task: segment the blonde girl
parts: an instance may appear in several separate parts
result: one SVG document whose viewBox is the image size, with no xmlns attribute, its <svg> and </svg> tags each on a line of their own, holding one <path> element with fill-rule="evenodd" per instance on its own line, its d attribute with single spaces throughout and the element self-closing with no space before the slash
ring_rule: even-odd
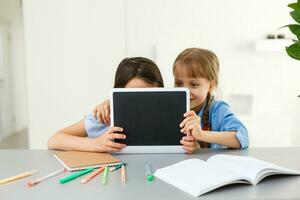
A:
<svg viewBox="0 0 300 200">
<path fill-rule="evenodd" d="M 247 148 L 249 143 L 247 129 L 243 124 L 230 109 L 229 105 L 223 101 L 215 100 L 212 94 L 219 84 L 219 80 L 218 76 L 219 72 L 219 62 L 216 55 L 212 51 L 199 48 L 188 48 L 179 54 L 174 62 L 173 71 L 175 87 L 187 87 L 190 91 L 190 101 L 191 111 L 185 113 L 184 115 L 185 119 L 180 123 L 181 132 L 186 135 L 192 135 L 199 143 L 199 145 L 192 142 L 186 151 L 193 152 L 201 147 L 220 148 L 224 147 L 233 148 Z"/>
</svg>

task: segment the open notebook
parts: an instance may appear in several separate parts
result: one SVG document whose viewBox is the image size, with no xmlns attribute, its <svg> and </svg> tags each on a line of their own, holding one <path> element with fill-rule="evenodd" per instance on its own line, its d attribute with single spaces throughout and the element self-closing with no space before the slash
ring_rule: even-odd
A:
<svg viewBox="0 0 300 200">
<path fill-rule="evenodd" d="M 190 159 L 156 170 L 154 175 L 158 178 L 190 194 L 196 197 L 223 186 L 236 183 L 243 183 L 255 185 L 261 181 L 264 178 L 271 175 L 281 174 L 300 175 L 299 171 L 294 170 L 263 161 L 250 157 L 227 155 L 220 154 L 210 157 L 206 162 L 199 159 Z"/>
<path fill-rule="evenodd" d="M 55 151 L 54 155 L 59 161 L 67 170 L 72 171 L 80 170 L 88 168 L 97 168 L 101 167 L 118 165 L 118 164 L 122 163 L 120 160 L 107 153 L 98 153 L 90 152 L 70 151 Z"/>
</svg>

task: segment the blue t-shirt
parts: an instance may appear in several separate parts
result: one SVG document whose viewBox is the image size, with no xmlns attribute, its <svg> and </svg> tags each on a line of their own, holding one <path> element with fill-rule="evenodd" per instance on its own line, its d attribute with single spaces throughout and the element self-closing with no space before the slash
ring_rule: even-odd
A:
<svg viewBox="0 0 300 200">
<path fill-rule="evenodd" d="M 247 148 L 249 144 L 248 137 L 248 133 L 246 127 L 242 123 L 230 110 L 229 105 L 222 101 L 213 100 L 211 104 L 209 112 L 209 120 L 211 127 L 212 131 L 237 131 L 236 136 L 241 145 L 241 148 Z M 85 118 L 84 123 L 86 131 L 88 137 L 93 138 L 97 137 L 101 135 L 107 131 L 109 127 L 104 124 L 100 124 L 90 112 Z M 225 147 L 217 144 L 211 144 L 210 147 L 213 148 L 223 148 Z M 203 107 L 198 114 L 201 118 L 203 114 Z M 203 123 L 202 126 L 203 128 Z"/>
<path fill-rule="evenodd" d="M 249 146 L 248 133 L 247 129 L 246 128 L 240 120 L 232 113 L 228 104 L 223 101 L 215 100 L 213 100 L 210 107 L 209 112 L 209 122 L 211 127 L 211 131 L 217 131 L 215 132 L 224 131 L 236 131 L 236 137 L 238 140 L 241 146 L 241 148 L 246 148 Z M 212 148 L 223 148 L 225 147 L 218 144 L 210 144 L 211 149 Z M 203 115 L 204 105 L 200 111 L 199 110 L 198 116 L 202 117 Z M 203 121 L 200 122 L 202 122 L 201 126 L 203 127 Z"/>
<path fill-rule="evenodd" d="M 109 127 L 105 124 L 103 124 L 99 123 L 95 117 L 94 117 L 92 113 L 88 113 L 90 114 L 87 114 L 84 120 L 84 124 L 87 135 L 91 138 L 95 138 L 101 135 L 107 131 Z"/>
</svg>

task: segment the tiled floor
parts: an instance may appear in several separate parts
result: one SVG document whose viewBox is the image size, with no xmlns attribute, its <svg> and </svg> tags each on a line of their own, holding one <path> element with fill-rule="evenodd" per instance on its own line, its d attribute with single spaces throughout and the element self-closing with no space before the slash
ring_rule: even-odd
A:
<svg viewBox="0 0 300 200">
<path fill-rule="evenodd" d="M 23 131 L 16 133 L 6 138 L 1 141 L 0 142 L 0 149 L 27 149 L 28 147 L 28 132 L 27 130 L 23 130 Z"/>
</svg>

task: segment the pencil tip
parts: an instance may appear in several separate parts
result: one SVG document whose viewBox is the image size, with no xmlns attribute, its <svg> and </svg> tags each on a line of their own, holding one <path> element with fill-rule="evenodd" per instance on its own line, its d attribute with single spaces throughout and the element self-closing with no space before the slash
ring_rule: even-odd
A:
<svg viewBox="0 0 300 200">
<path fill-rule="evenodd" d="M 28 187 L 32 187 L 38 183 L 36 182 L 29 182 L 27 183 Z"/>
</svg>

